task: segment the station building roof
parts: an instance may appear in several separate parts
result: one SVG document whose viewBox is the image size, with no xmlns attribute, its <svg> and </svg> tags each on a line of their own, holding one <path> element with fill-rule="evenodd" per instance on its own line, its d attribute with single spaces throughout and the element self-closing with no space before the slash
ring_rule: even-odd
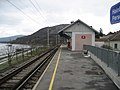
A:
<svg viewBox="0 0 120 90">
<path fill-rule="evenodd" d="M 77 23 L 81 23 L 87 27 L 91 29 L 89 30 L 91 30 L 96 33 L 100 33 L 93 28 L 93 27 L 88 25 L 79 19 L 78 20 L 70 24 L 62 29 L 58 32 L 60 36 L 62 36 L 68 39 L 72 38 L 63 32 L 65 31 L 65 30 L 71 27 Z"/>
</svg>

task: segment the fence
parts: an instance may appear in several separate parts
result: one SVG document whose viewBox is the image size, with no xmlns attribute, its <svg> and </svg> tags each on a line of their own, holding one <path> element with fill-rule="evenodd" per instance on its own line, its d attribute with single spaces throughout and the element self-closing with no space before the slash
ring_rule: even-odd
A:
<svg viewBox="0 0 120 90">
<path fill-rule="evenodd" d="M 109 67 L 115 71 L 118 75 L 119 77 L 120 73 L 120 53 L 118 52 L 117 52 L 110 50 L 106 49 L 93 46 L 88 45 L 84 45 L 84 49 L 89 51 L 93 54 L 103 62 Z"/>
<path fill-rule="evenodd" d="M 42 53 L 48 49 L 47 47 L 40 47 L 36 46 L 36 47 L 26 49 L 26 48 L 18 50 L 17 50 L 14 52 L 7 53 L 5 57 L 4 58 L 0 58 L 0 71 L 7 70 L 17 65 L 26 61 L 27 60 L 31 60 L 32 58 L 32 57 L 40 55 Z"/>
</svg>

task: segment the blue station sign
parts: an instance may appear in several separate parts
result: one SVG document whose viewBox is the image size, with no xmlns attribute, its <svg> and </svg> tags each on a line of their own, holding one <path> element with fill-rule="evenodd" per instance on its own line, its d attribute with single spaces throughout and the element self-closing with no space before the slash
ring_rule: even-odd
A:
<svg viewBox="0 0 120 90">
<path fill-rule="evenodd" d="M 120 22 L 120 2 L 111 7 L 110 12 L 110 22 L 111 24 L 115 24 Z"/>
</svg>

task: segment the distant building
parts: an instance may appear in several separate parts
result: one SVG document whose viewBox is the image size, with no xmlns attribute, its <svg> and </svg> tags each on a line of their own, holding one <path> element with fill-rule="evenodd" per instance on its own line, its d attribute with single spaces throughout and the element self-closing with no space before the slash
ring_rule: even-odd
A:
<svg viewBox="0 0 120 90">
<path fill-rule="evenodd" d="M 104 42 L 104 45 L 110 46 L 113 50 L 120 50 L 120 31 L 117 31 L 117 32 L 107 35 L 95 41 L 98 42 Z"/>
<path fill-rule="evenodd" d="M 89 26 L 85 23 L 78 19 L 77 21 L 71 23 L 71 24 L 59 31 L 60 36 L 63 37 L 67 38 L 68 45 L 68 49 L 69 48 L 73 51 L 78 51 L 83 50 L 83 45 L 93 45 L 94 47 L 95 43 L 95 33 L 99 33 L 97 31 L 90 26 Z"/>
</svg>

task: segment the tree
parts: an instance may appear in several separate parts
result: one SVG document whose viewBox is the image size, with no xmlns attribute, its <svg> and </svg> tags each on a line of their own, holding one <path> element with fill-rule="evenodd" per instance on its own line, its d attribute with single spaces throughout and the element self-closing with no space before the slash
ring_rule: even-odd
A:
<svg viewBox="0 0 120 90">
<path fill-rule="evenodd" d="M 12 58 L 14 54 L 14 46 L 13 48 L 12 44 L 8 44 L 7 47 L 8 60 L 9 67 L 10 66 L 12 66 L 12 62 L 11 64 L 12 61 Z"/>
<path fill-rule="evenodd" d="M 100 28 L 99 35 L 99 36 L 103 36 L 104 35 L 103 32 L 102 28 Z"/>
</svg>

